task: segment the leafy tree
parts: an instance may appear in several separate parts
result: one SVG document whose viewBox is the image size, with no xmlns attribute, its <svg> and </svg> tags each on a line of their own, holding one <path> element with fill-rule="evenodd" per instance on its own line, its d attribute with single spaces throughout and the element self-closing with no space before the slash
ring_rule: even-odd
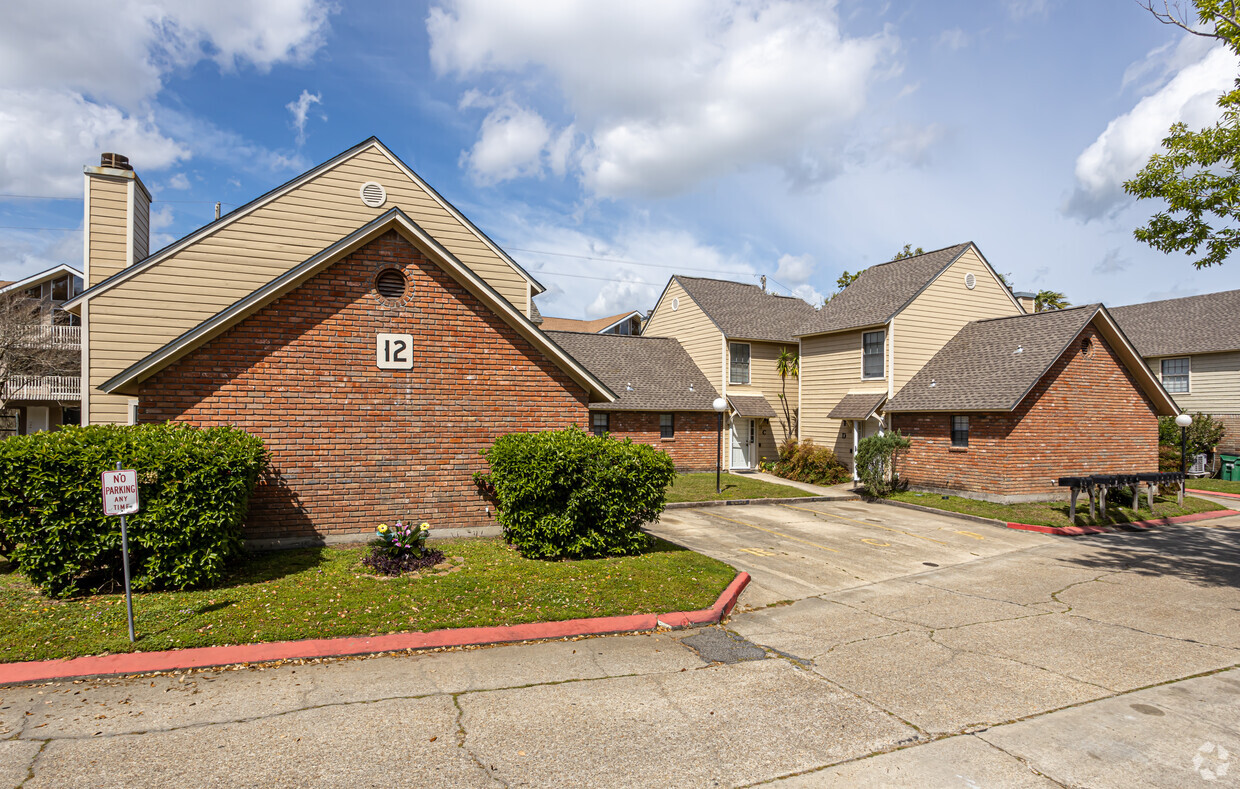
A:
<svg viewBox="0 0 1240 789">
<path fill-rule="evenodd" d="M 837 290 L 836 294 L 829 294 L 824 299 L 824 305 L 830 302 L 833 297 L 846 288 L 860 276 L 864 270 L 860 270 L 855 273 L 851 273 L 845 270 L 837 280 Z"/>
<path fill-rule="evenodd" d="M 911 445 L 910 439 L 895 431 L 866 437 L 860 441 L 854 459 L 856 473 L 865 489 L 871 496 L 882 497 L 890 495 L 900 484 L 896 468 L 896 460 L 900 452 L 907 450 Z"/>
<path fill-rule="evenodd" d="M 1049 290 L 1041 290 L 1035 295 L 1034 302 L 1034 311 L 1038 312 L 1063 309 L 1071 305 L 1070 304 L 1063 293 Z"/>
<path fill-rule="evenodd" d="M 777 359 L 777 372 L 781 380 L 781 391 L 778 395 L 784 414 L 784 418 L 780 423 L 785 442 L 791 440 L 796 434 L 796 420 L 798 416 L 790 408 L 786 395 L 786 381 L 788 377 L 799 378 L 799 358 L 797 354 L 783 347 Z"/>
<path fill-rule="evenodd" d="M 924 249 L 922 247 L 918 246 L 915 250 L 911 249 L 911 244 L 905 244 L 902 250 L 895 255 L 891 260 L 894 261 L 921 255 L 925 253 Z"/>
<path fill-rule="evenodd" d="M 1165 253 L 1180 252 L 1197 257 L 1191 261 L 1198 269 L 1223 263 L 1240 244 L 1240 229 L 1234 226 L 1240 219 L 1240 78 L 1233 89 L 1216 100 L 1223 117 L 1211 127 L 1192 132 L 1183 122 L 1173 125 L 1163 143 L 1163 151 L 1153 155 L 1143 169 L 1123 186 L 1125 191 L 1141 200 L 1149 199 L 1165 201 L 1166 209 L 1155 214 L 1146 225 L 1135 230 L 1134 237 Z M 1218 39 L 1240 56 L 1240 21 L 1235 0 L 1193 0 L 1194 15 L 1187 3 L 1164 1 L 1159 11 L 1151 0 L 1139 3 L 1162 23 L 1177 26 L 1195 35 Z"/>
</svg>

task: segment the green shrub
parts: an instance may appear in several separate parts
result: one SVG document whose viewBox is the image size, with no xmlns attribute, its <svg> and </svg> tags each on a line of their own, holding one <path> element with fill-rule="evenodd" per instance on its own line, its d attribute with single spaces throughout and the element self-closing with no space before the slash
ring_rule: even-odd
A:
<svg viewBox="0 0 1240 789">
<path fill-rule="evenodd" d="M 492 492 L 497 502 L 497 519 L 504 529 L 505 538 L 526 557 L 550 559 L 630 555 L 647 549 L 652 541 L 639 527 L 655 519 L 664 508 L 666 492 L 676 473 L 670 456 L 647 445 L 594 436 L 574 427 L 558 431 L 502 435 L 484 454 L 490 466 L 490 473 L 474 475 L 478 482 Z"/>
<path fill-rule="evenodd" d="M 811 484 L 832 485 L 849 481 L 852 477 L 849 470 L 830 449 L 816 446 L 811 438 L 799 442 L 795 439 L 788 439 L 779 445 L 780 460 L 770 466 L 771 471 L 781 477 Z"/>
<path fill-rule="evenodd" d="M 1187 430 L 1187 453 L 1190 458 L 1195 455 L 1211 453 L 1216 445 L 1222 440 L 1226 432 L 1223 424 L 1208 415 L 1198 412 L 1192 416 L 1193 421 Z M 1174 448 L 1177 456 L 1177 463 L 1174 471 L 1179 471 L 1178 456 L 1181 445 L 1181 428 L 1175 424 L 1175 416 L 1164 416 L 1159 419 L 1159 440 L 1161 446 Z"/>
<path fill-rule="evenodd" d="M 898 452 L 909 449 L 910 440 L 895 431 L 863 438 L 858 444 L 855 460 L 858 477 L 869 494 L 878 497 L 883 497 L 891 494 L 899 484 L 896 462 Z"/>
<path fill-rule="evenodd" d="M 260 439 L 233 427 L 205 428 L 168 424 L 162 425 L 70 427 L 0 441 L 0 528 L 14 545 L 11 556 L 23 573 L 49 595 L 68 596 L 122 579 L 119 518 L 103 515 L 100 473 L 120 466 L 138 470 L 141 510 L 127 519 L 133 588 L 143 590 L 203 586 L 221 579 L 226 563 L 241 550 L 241 530 L 250 497 L 268 458 Z"/>
</svg>

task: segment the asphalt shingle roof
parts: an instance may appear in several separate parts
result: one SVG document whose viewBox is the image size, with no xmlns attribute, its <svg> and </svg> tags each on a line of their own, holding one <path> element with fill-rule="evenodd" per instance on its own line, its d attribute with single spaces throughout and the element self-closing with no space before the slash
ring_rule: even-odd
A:
<svg viewBox="0 0 1240 789">
<path fill-rule="evenodd" d="M 887 398 L 886 393 L 856 393 L 845 395 L 827 416 L 832 419 L 859 420 L 868 419 Z"/>
<path fill-rule="evenodd" d="M 668 338 L 553 331 L 548 331 L 547 336 L 607 385 L 619 397 L 616 403 L 594 403 L 589 406 L 597 410 L 689 411 L 712 411 L 717 393 L 677 340 Z"/>
<path fill-rule="evenodd" d="M 779 342 L 794 342 L 798 330 L 817 315 L 817 309 L 800 298 L 771 294 L 757 286 L 725 280 L 680 276 L 673 277 L 727 337 L 732 338 Z"/>
<path fill-rule="evenodd" d="M 971 322 L 941 349 L 887 404 L 886 412 L 953 411 L 1011 411 L 1059 358 L 1069 344 L 1099 312 L 1101 304 L 1093 304 L 1061 310 Z"/>
<path fill-rule="evenodd" d="M 1240 289 L 1216 293 L 1119 307 L 1108 310 L 1129 339 L 1145 357 L 1185 354 L 1225 352 L 1240 349 Z"/>
<path fill-rule="evenodd" d="M 823 333 L 871 326 L 885 323 L 963 253 L 971 245 L 967 242 L 903 259 L 878 264 L 862 271 L 856 280 L 849 285 L 795 331 L 799 335 Z"/>
<path fill-rule="evenodd" d="M 777 417 L 775 409 L 764 396 L 756 395 L 729 395 L 727 399 L 729 403 L 739 416 L 749 418 L 760 418 L 773 419 Z"/>
</svg>

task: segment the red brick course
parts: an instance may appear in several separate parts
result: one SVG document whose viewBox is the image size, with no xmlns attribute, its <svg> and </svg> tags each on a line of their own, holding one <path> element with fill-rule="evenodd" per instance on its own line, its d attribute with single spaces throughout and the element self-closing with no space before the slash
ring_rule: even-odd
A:
<svg viewBox="0 0 1240 789">
<path fill-rule="evenodd" d="M 717 415 L 712 412 L 677 412 L 674 419 L 675 435 L 670 439 L 660 438 L 660 412 L 618 411 L 609 413 L 610 436 L 620 440 L 631 439 L 636 443 L 643 443 L 667 452 L 672 459 L 678 471 L 714 471 L 716 464 L 718 435 L 717 428 Z"/>
<path fill-rule="evenodd" d="M 478 453 L 504 433 L 587 425 L 587 392 L 491 310 L 393 230 L 340 261 L 141 384 L 139 418 L 143 422 L 182 421 L 202 425 L 233 424 L 262 437 L 272 456 L 272 468 L 251 502 L 246 534 L 251 540 L 370 532 L 378 523 L 402 518 L 429 522 L 433 528 L 491 526 L 491 510 L 470 477 L 486 465 Z M 379 370 L 375 362 L 376 333 L 412 334 L 415 366 L 413 370 Z M 392 266 L 404 271 L 413 290 L 403 307 L 380 298 L 373 287 L 376 273 Z"/>
<path fill-rule="evenodd" d="M 1101 335 L 1090 324 L 1012 413 L 970 413 L 969 447 L 963 450 L 951 448 L 950 413 L 894 414 L 893 426 L 912 440 L 912 447 L 899 461 L 900 476 L 915 487 L 954 491 L 995 499 L 1059 498 L 1067 494 L 1055 484 L 1057 477 L 1088 474 L 1153 472 L 1158 470 L 1158 419 L 1156 410 Z M 1083 340 L 1091 341 L 1088 355 L 1083 349 Z"/>
</svg>

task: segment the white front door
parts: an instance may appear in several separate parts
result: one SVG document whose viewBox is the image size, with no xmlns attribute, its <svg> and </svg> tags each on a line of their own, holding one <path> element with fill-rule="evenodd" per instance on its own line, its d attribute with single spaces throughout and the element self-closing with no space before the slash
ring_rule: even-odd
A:
<svg viewBox="0 0 1240 789">
<path fill-rule="evenodd" d="M 737 417 L 732 420 L 731 439 L 731 461 L 730 468 L 739 469 L 748 469 L 752 467 L 752 461 L 756 427 L 754 419 Z"/>
<path fill-rule="evenodd" d="M 36 432 L 49 430 L 50 420 L 49 408 L 45 406 L 30 406 L 26 408 L 27 420 L 27 434 L 32 434 Z"/>
</svg>

